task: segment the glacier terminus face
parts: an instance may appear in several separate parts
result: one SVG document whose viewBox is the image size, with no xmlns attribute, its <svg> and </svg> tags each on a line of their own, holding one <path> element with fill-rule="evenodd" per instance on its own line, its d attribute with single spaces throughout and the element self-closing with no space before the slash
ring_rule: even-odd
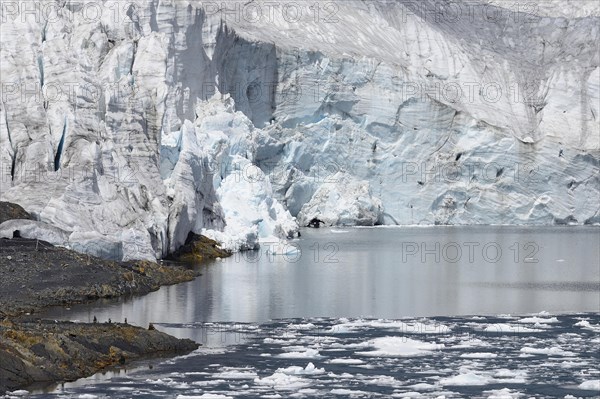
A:
<svg viewBox="0 0 600 399">
<path fill-rule="evenodd" d="M 235 252 L 294 237 L 315 218 L 328 225 L 600 224 L 600 194 L 600 7 L 596 1 L 539 0 L 525 3 L 427 0 L 235 1 L 160 0 L 32 1 L 7 0 L 0 3 L 0 132 L 1 200 L 20 204 L 37 219 L 0 224 L 0 235 L 9 237 L 16 228 L 21 234 L 103 257 L 121 260 L 162 258 L 181 246 L 190 232 L 205 234 Z"/>
</svg>

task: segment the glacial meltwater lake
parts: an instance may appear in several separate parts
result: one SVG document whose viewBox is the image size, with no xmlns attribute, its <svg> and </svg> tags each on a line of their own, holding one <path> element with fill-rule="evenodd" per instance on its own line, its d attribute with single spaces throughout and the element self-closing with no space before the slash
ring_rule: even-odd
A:
<svg viewBox="0 0 600 399">
<path fill-rule="evenodd" d="M 267 255 L 268 244 L 260 251 L 237 254 L 227 259 L 198 266 L 203 274 L 193 282 L 163 288 L 146 296 L 50 310 L 44 317 L 91 322 L 95 315 L 100 322 L 109 320 L 147 326 L 151 321 L 157 328 L 175 336 L 193 339 L 204 346 L 191 354 L 167 360 L 141 361 L 132 368 L 112 371 L 32 395 L 36 397 L 138 398 L 155 397 L 184 398 L 303 398 L 474 397 L 599 397 L 600 384 L 600 227 L 441 227 L 326 228 L 302 231 L 302 238 L 289 243 L 285 255 Z"/>
</svg>

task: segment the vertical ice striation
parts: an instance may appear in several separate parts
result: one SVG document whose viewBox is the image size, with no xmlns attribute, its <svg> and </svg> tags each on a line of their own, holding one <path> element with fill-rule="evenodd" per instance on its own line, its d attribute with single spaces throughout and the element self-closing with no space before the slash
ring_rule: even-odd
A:
<svg viewBox="0 0 600 399">
<path fill-rule="evenodd" d="M 93 5 L 67 1 L 2 3 L 0 74 L 2 78 L 0 125 L 1 199 L 19 203 L 40 220 L 65 232 L 73 248 L 118 259 L 156 259 L 181 246 L 190 231 L 211 234 L 233 249 L 253 247 L 261 238 L 294 236 L 297 216 L 303 225 L 314 215 L 326 215 L 331 224 L 517 224 L 600 223 L 600 130 L 599 6 L 593 1 L 541 1 L 521 10 L 492 0 L 473 2 L 354 0 L 320 3 L 304 0 L 278 5 L 265 1 L 202 2 L 177 0 L 105 1 Z"/>
</svg>

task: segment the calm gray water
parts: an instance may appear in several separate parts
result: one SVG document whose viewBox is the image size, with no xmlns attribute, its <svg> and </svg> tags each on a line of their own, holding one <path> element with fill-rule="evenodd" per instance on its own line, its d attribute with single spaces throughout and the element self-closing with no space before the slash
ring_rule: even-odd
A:
<svg viewBox="0 0 600 399">
<path fill-rule="evenodd" d="M 305 231 L 301 239 L 290 244 L 299 248 L 295 254 L 267 256 L 268 244 L 260 252 L 246 253 L 200 267 L 203 275 L 193 282 L 164 288 L 144 297 L 53 310 L 46 316 L 74 320 L 127 321 L 144 326 L 151 322 L 160 330 L 201 343 L 203 347 L 188 355 L 166 360 L 150 360 L 33 394 L 34 398 L 170 398 L 174 399 L 217 398 L 380 398 L 403 397 L 443 398 L 600 397 L 600 371 L 597 360 L 600 355 L 600 228 L 582 227 L 437 227 L 425 228 L 324 229 Z"/>
<path fill-rule="evenodd" d="M 521 314 L 541 312 L 598 312 L 600 304 L 600 227 L 417 227 L 411 228 L 362 228 L 305 230 L 301 239 L 290 243 L 301 250 L 295 254 L 273 256 L 265 253 L 270 245 L 264 245 L 262 251 L 238 254 L 228 259 L 201 266 L 202 276 L 192 282 L 163 288 L 146 296 L 117 302 L 104 302 L 50 312 L 50 317 L 89 321 L 95 316 L 100 320 L 127 321 L 141 325 L 150 323 L 231 322 L 258 323 L 276 319 L 322 317 L 367 317 L 397 319 L 402 317 Z"/>
</svg>

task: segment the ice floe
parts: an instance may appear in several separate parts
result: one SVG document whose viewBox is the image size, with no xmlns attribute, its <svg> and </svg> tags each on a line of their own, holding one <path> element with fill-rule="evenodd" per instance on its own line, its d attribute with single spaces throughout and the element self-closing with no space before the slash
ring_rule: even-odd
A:
<svg viewBox="0 0 600 399">
<path fill-rule="evenodd" d="M 374 347 L 374 350 L 357 352 L 358 355 L 374 357 L 387 357 L 404 356 L 408 357 L 425 355 L 444 348 L 445 346 L 441 344 L 430 343 L 403 337 L 380 337 L 367 342 L 368 346 Z"/>
</svg>

